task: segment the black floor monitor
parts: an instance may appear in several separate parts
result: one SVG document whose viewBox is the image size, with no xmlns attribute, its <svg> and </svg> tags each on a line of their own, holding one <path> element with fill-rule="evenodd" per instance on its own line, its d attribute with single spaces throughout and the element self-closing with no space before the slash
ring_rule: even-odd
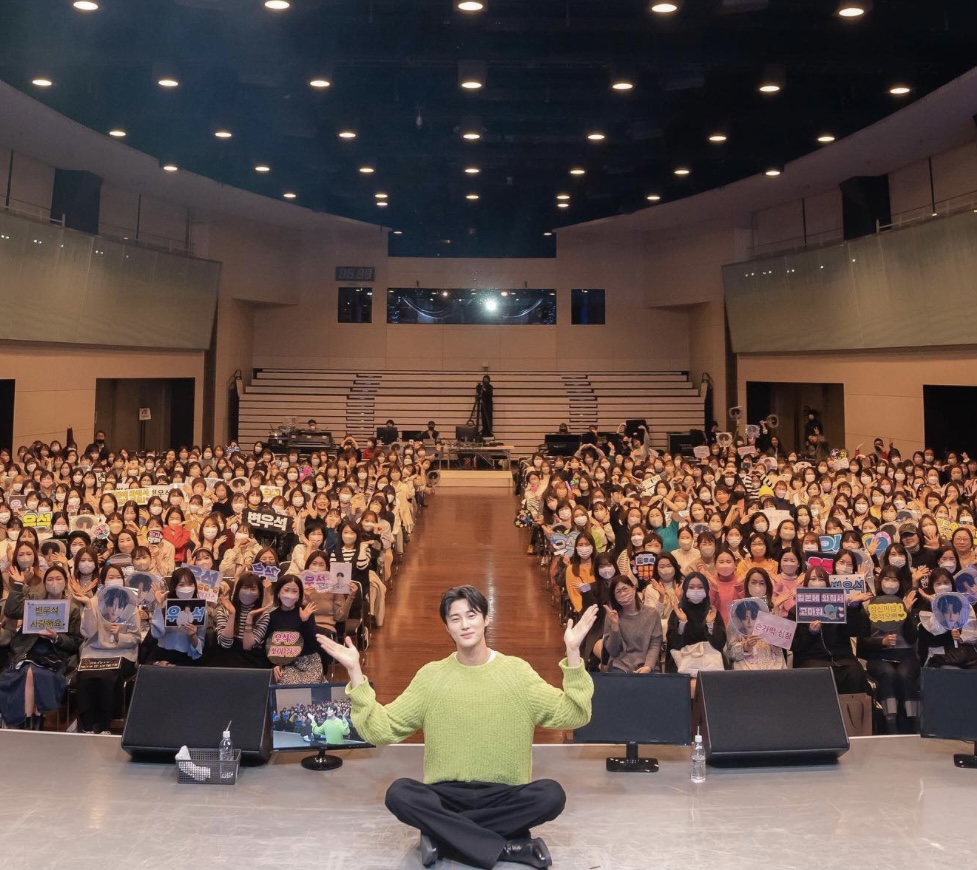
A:
<svg viewBox="0 0 977 870">
<path fill-rule="evenodd" d="M 378 427 L 376 431 L 376 435 L 378 442 L 384 445 L 388 445 L 392 444 L 398 440 L 398 431 L 396 427 Z"/>
<path fill-rule="evenodd" d="M 557 433 L 545 434 L 545 441 L 547 453 L 553 456 L 573 456 L 581 445 L 581 436 Z"/>
<path fill-rule="evenodd" d="M 456 441 L 465 442 L 475 442 L 478 438 L 478 428 L 473 425 L 467 425 L 463 426 L 455 426 L 455 433 Z"/>
<path fill-rule="evenodd" d="M 691 741 L 691 678 L 685 675 L 667 674 L 633 675 L 617 673 L 595 673 L 593 677 L 595 690 L 592 705 L 592 717 L 588 724 L 574 731 L 574 742 L 626 744 L 626 757 L 608 757 L 606 767 L 609 772 L 654 772 L 659 768 L 656 758 L 638 758 L 638 745 L 643 744 L 663 744 L 688 745 Z"/>
<path fill-rule="evenodd" d="M 922 702 L 921 733 L 922 737 L 958 740 L 974 743 L 974 753 L 954 755 L 954 763 L 961 768 L 977 768 L 977 670 L 922 668 Z"/>
<path fill-rule="evenodd" d="M 334 769 L 342 766 L 342 758 L 327 754 L 326 749 L 355 749 L 372 748 L 372 744 L 362 739 L 351 721 L 351 703 L 345 693 L 345 683 L 325 683 L 301 685 L 276 685 L 271 687 L 268 694 L 272 732 L 272 751 L 301 751 L 318 750 L 317 754 L 304 757 L 301 763 L 306 769 L 322 771 Z"/>
</svg>

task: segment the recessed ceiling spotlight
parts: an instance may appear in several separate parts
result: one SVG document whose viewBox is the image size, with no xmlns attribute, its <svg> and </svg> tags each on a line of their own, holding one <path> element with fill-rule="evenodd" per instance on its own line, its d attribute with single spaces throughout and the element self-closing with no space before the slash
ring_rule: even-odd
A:
<svg viewBox="0 0 977 870">
<path fill-rule="evenodd" d="M 325 89 L 331 87 L 331 82 L 329 79 L 322 77 L 317 77 L 312 79 L 308 82 L 309 86 L 316 89 Z"/>
<path fill-rule="evenodd" d="M 380 200 L 376 202 L 377 207 L 385 208 L 389 206 L 389 203 L 385 200 Z"/>
<path fill-rule="evenodd" d="M 628 80 L 620 79 L 613 82 L 611 86 L 613 90 L 622 92 L 631 91 L 634 87 L 633 83 Z"/>
<path fill-rule="evenodd" d="M 786 73 L 784 66 L 779 64 L 768 64 L 763 70 L 758 86 L 759 92 L 769 95 L 777 93 L 781 91 L 785 85 Z"/>
<path fill-rule="evenodd" d="M 167 163 L 162 166 L 163 170 L 167 172 L 178 172 L 178 166 L 171 163 Z"/>
<path fill-rule="evenodd" d="M 591 141 L 602 141 L 606 139 L 606 134 L 599 132 L 595 132 L 588 133 L 587 139 Z"/>
<path fill-rule="evenodd" d="M 570 207 L 569 203 L 567 202 L 557 202 L 557 207 L 561 209 L 566 209 Z"/>
<path fill-rule="evenodd" d="M 158 80 L 158 85 L 161 87 L 170 89 L 179 87 L 179 82 L 177 79 L 170 77 L 163 77 Z"/>
<path fill-rule="evenodd" d="M 114 128 L 107 133 L 111 137 L 119 139 L 123 138 L 127 135 L 125 130 L 121 128 Z"/>
<path fill-rule="evenodd" d="M 582 176 L 586 174 L 586 170 L 581 167 L 574 167 L 569 170 L 569 174 L 573 176 Z"/>
<path fill-rule="evenodd" d="M 683 177 L 690 175 L 691 170 L 686 167 L 679 167 L 674 170 L 674 175 Z"/>
<path fill-rule="evenodd" d="M 477 90 L 482 88 L 486 84 L 487 78 L 487 64 L 481 60 L 464 60 L 458 62 L 458 83 L 463 89 L 472 90 Z"/>
<path fill-rule="evenodd" d="M 716 132 L 708 136 L 708 141 L 712 143 L 722 143 L 726 142 L 728 138 L 726 134 L 720 132 Z"/>
<path fill-rule="evenodd" d="M 665 15 L 668 14 L 672 14 L 678 11 L 679 7 L 678 2 L 653 2 L 650 8 L 653 13 Z"/>
<path fill-rule="evenodd" d="M 289 0 L 265 0 L 264 5 L 267 9 L 274 11 L 283 11 L 289 9 L 291 4 Z"/>
<path fill-rule="evenodd" d="M 550 237 L 554 234 L 550 231 L 545 231 L 543 235 L 547 237 Z"/>
<path fill-rule="evenodd" d="M 767 94 L 771 94 L 779 92 L 781 89 L 781 85 L 774 82 L 764 82 L 759 87 L 759 92 Z"/>
<path fill-rule="evenodd" d="M 230 131 L 223 129 L 217 130 L 214 134 L 216 138 L 220 139 L 225 140 L 231 139 L 233 135 Z"/>
<path fill-rule="evenodd" d="M 375 170 L 372 166 L 365 165 L 360 167 L 359 168 L 359 173 L 367 175 L 374 174 Z"/>
<path fill-rule="evenodd" d="M 782 170 L 777 167 L 771 167 L 766 169 L 764 174 L 769 177 L 776 177 L 782 175 Z"/>
<path fill-rule="evenodd" d="M 817 137 L 817 142 L 823 144 L 827 144 L 835 141 L 836 137 L 830 133 L 823 133 Z"/>
<path fill-rule="evenodd" d="M 357 136 L 356 132 L 348 129 L 343 129 L 338 134 L 338 138 L 346 140 L 354 140 Z"/>
<path fill-rule="evenodd" d="M 903 84 L 898 84 L 889 88 L 888 94 L 896 96 L 903 96 L 908 94 L 911 92 L 911 88 L 907 85 Z"/>
<path fill-rule="evenodd" d="M 472 175 L 478 175 L 480 172 L 480 168 L 473 166 L 469 166 L 464 169 L 465 174 Z"/>
<path fill-rule="evenodd" d="M 285 192 L 282 197 L 289 200 L 293 200 L 297 198 L 297 194 L 293 192 Z"/>
<path fill-rule="evenodd" d="M 661 196 L 657 194 L 650 194 L 645 198 L 650 202 L 657 202 L 661 200 Z"/>
<path fill-rule="evenodd" d="M 375 199 L 380 200 L 384 200 L 388 199 L 388 194 L 384 192 L 376 192 L 375 195 Z"/>
<path fill-rule="evenodd" d="M 483 82 L 473 79 L 468 79 L 460 83 L 462 88 L 470 90 L 475 90 L 479 89 L 483 87 Z"/>
<path fill-rule="evenodd" d="M 48 88 L 52 86 L 54 82 L 50 79 L 45 77 L 37 77 L 32 80 L 32 84 L 37 87 L 44 88 Z"/>
<path fill-rule="evenodd" d="M 393 233 L 395 235 L 403 235 L 403 231 L 401 230 L 394 230 Z"/>
<path fill-rule="evenodd" d="M 254 171 L 262 174 L 270 172 L 271 168 L 266 164 L 258 164 L 254 166 Z"/>
<path fill-rule="evenodd" d="M 480 195 L 476 193 L 467 193 L 466 196 L 466 200 L 471 201 L 477 201 L 480 199 Z"/>
<path fill-rule="evenodd" d="M 72 5 L 76 9 L 83 12 L 90 12 L 97 11 L 99 7 L 98 3 L 91 0 L 75 0 Z"/>
<path fill-rule="evenodd" d="M 872 8 L 872 4 L 871 0 L 842 0 L 839 5 L 836 14 L 840 17 L 848 19 L 853 19 L 862 17 Z"/>
<path fill-rule="evenodd" d="M 485 7 L 485 3 L 478 0 L 458 0 L 455 5 L 459 11 L 471 13 L 483 11 Z"/>
<path fill-rule="evenodd" d="M 570 194 L 560 193 L 562 194 L 557 194 L 556 199 L 559 201 L 570 201 Z"/>
<path fill-rule="evenodd" d="M 481 138 L 481 134 L 474 130 L 469 130 L 462 133 L 462 138 L 468 141 L 476 141 Z"/>
</svg>

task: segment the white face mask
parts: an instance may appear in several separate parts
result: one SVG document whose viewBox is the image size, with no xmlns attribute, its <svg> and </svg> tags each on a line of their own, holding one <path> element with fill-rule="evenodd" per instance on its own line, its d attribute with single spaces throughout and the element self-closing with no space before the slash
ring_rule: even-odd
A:
<svg viewBox="0 0 977 870">
<path fill-rule="evenodd" d="M 215 539 L 218 533 L 218 529 L 211 527 L 206 527 L 203 531 L 203 535 L 205 539 L 210 540 Z"/>
<path fill-rule="evenodd" d="M 582 546 L 577 548 L 577 553 L 579 557 L 584 558 L 589 558 L 593 552 L 593 548 L 589 546 Z"/>
<path fill-rule="evenodd" d="M 956 565 L 953 560 L 941 559 L 939 563 L 939 567 L 947 570 L 953 573 L 956 569 Z"/>
<path fill-rule="evenodd" d="M 658 574 L 660 579 L 664 581 L 670 581 L 674 579 L 675 571 L 673 567 L 666 562 L 662 562 L 658 567 Z"/>
<path fill-rule="evenodd" d="M 123 579 L 119 578 L 111 578 L 106 580 L 104 585 L 108 588 L 118 587 L 122 587 L 124 583 Z"/>
<path fill-rule="evenodd" d="M 898 568 L 903 568 L 906 564 L 906 556 L 892 555 L 889 559 L 889 565 Z"/>
<path fill-rule="evenodd" d="M 150 508 L 150 514 L 154 516 L 158 516 L 162 514 L 162 506 L 155 505 Z"/>
<path fill-rule="evenodd" d="M 636 548 L 642 547 L 644 542 L 644 538 L 636 535 L 637 536 L 632 536 L 631 541 L 632 545 Z"/>
<path fill-rule="evenodd" d="M 808 588 L 816 588 L 818 589 L 823 588 L 827 588 L 827 584 L 821 581 L 813 581 L 808 584 Z"/>
<path fill-rule="evenodd" d="M 88 576 L 95 572 L 95 564 L 90 560 L 81 560 L 78 565 L 78 572 L 83 576 Z"/>
<path fill-rule="evenodd" d="M 762 584 L 751 583 L 748 591 L 749 597 L 760 598 L 765 598 L 766 594 L 766 587 Z"/>
<path fill-rule="evenodd" d="M 689 589 L 686 593 L 686 598 L 691 602 L 695 604 L 705 601 L 706 593 L 704 589 Z"/>
<path fill-rule="evenodd" d="M 681 552 L 689 552 L 692 548 L 692 541 L 685 538 L 679 541 Z"/>
<path fill-rule="evenodd" d="M 579 515 L 574 518 L 574 522 L 577 526 L 582 527 L 587 524 L 587 517 L 584 515 Z"/>
<path fill-rule="evenodd" d="M 284 593 L 280 595 L 280 601 L 283 606 L 289 608 L 293 607 L 297 603 L 299 595 L 291 593 Z"/>
<path fill-rule="evenodd" d="M 933 587 L 934 594 L 941 594 L 948 593 L 952 592 L 952 587 L 946 584 L 942 584 Z"/>
<path fill-rule="evenodd" d="M 341 493 L 339 497 L 340 502 L 345 504 L 351 502 L 351 495 L 348 493 Z"/>
<path fill-rule="evenodd" d="M 565 521 L 570 519 L 572 511 L 568 509 L 561 509 L 558 515 L 560 519 Z"/>
<path fill-rule="evenodd" d="M 240 545 L 249 541 L 249 535 L 245 533 L 239 533 L 235 535 L 235 543 Z"/>
<path fill-rule="evenodd" d="M 8 530 L 7 535 L 8 540 L 12 541 L 16 541 L 18 537 L 18 530 L 14 529 L 10 529 L 12 530 Z"/>
<path fill-rule="evenodd" d="M 754 526 L 755 531 L 759 533 L 763 533 L 767 532 L 768 528 L 768 524 L 764 522 L 756 522 Z"/>
<path fill-rule="evenodd" d="M 615 569 L 611 566 L 602 567 L 599 571 L 599 576 L 604 579 L 608 580 L 614 577 L 616 573 Z"/>
<path fill-rule="evenodd" d="M 735 536 L 728 536 L 727 541 L 731 549 L 738 549 L 742 542 L 742 538 Z"/>
<path fill-rule="evenodd" d="M 29 555 L 19 556 L 17 559 L 17 564 L 22 570 L 31 567 L 33 564 L 33 557 Z"/>
<path fill-rule="evenodd" d="M 258 592 L 250 588 L 245 590 L 241 590 L 239 594 L 239 599 L 242 605 L 247 605 L 254 604 L 258 597 Z"/>
<path fill-rule="evenodd" d="M 60 580 L 52 580 L 45 583 L 46 592 L 49 597 L 60 598 L 65 590 L 65 583 Z"/>
<path fill-rule="evenodd" d="M 895 595 L 899 592 L 900 585 L 898 582 L 890 581 L 883 581 L 881 584 L 881 589 L 884 594 L 889 595 Z"/>
<path fill-rule="evenodd" d="M 715 547 L 711 545 L 701 545 L 700 548 L 700 553 L 702 557 L 706 558 L 710 558 L 714 555 L 715 551 Z"/>
<path fill-rule="evenodd" d="M 189 599 L 194 597 L 195 591 L 193 587 L 181 587 L 176 588 L 176 596 L 181 599 Z"/>
</svg>

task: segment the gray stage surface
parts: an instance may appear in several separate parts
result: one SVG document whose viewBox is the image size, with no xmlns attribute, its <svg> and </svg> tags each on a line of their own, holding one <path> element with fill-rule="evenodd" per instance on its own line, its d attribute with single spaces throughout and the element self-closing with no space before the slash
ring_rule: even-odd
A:
<svg viewBox="0 0 977 870">
<path fill-rule="evenodd" d="M 968 750 L 963 743 L 894 737 L 854 739 L 851 750 L 835 767 L 710 770 L 705 784 L 689 783 L 689 749 L 660 746 L 661 771 L 656 774 L 609 774 L 603 769 L 608 747 L 536 746 L 534 775 L 562 781 L 570 799 L 563 817 L 537 831 L 547 838 L 558 870 L 725 870 L 729 868 L 912 870 L 976 866 L 973 815 L 977 771 L 955 769 L 951 754 Z M 279 755 L 269 767 L 244 769 L 236 786 L 177 785 L 175 767 L 129 763 L 117 737 L 19 732 L 0 730 L 0 756 L 5 798 L 0 803 L 0 867 L 152 870 L 225 867 L 333 870 L 385 870 L 419 867 L 416 833 L 396 822 L 382 806 L 386 786 L 398 776 L 420 777 L 422 746 L 412 745 L 347 753 L 343 768 L 320 774 L 298 766 L 302 753 Z M 463 866 L 441 861 L 442 870 Z"/>
</svg>

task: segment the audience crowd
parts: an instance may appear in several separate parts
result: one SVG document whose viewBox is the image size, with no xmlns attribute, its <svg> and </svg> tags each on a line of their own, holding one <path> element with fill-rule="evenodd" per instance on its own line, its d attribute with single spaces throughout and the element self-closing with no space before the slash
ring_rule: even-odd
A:
<svg viewBox="0 0 977 870">
<path fill-rule="evenodd" d="M 975 509 L 977 462 L 964 453 L 938 457 L 929 448 L 905 457 L 878 438 L 868 453 L 805 449 L 804 454 L 788 454 L 765 429 L 758 439 L 733 443 L 728 436 L 696 449 L 694 457 L 651 450 L 643 437 L 602 447 L 586 442 L 572 458 L 538 454 L 523 462 L 516 476 L 521 503 L 514 522 L 533 531 L 528 553 L 539 556 L 565 620 L 598 603 L 602 613 L 583 652 L 591 669 L 640 674 L 726 669 L 831 668 L 840 694 L 870 694 L 879 716 L 877 730 L 887 733 L 918 731 L 921 667 L 977 668 Z M 846 600 L 835 621 L 797 619 L 797 588 L 844 588 Z M 780 638 L 757 632 L 757 621 L 780 630 Z M 806 447 L 824 445 L 815 437 Z"/>
<path fill-rule="evenodd" d="M 394 450 L 344 439 L 337 452 L 277 455 L 260 443 L 243 452 L 237 445 L 182 448 L 159 453 L 109 449 L 101 431 L 83 451 L 71 443 L 38 443 L 0 452 L 0 569 L 2 576 L 0 639 L 0 718 L 7 727 L 43 728 L 45 715 L 60 708 L 69 690 L 77 694 L 78 731 L 105 731 L 122 714 L 125 690 L 139 666 L 265 667 L 282 683 L 322 682 L 330 663 L 316 638 L 353 638 L 361 649 L 368 647 L 370 631 L 383 625 L 386 593 L 424 502 L 430 458 L 420 441 Z"/>
</svg>

